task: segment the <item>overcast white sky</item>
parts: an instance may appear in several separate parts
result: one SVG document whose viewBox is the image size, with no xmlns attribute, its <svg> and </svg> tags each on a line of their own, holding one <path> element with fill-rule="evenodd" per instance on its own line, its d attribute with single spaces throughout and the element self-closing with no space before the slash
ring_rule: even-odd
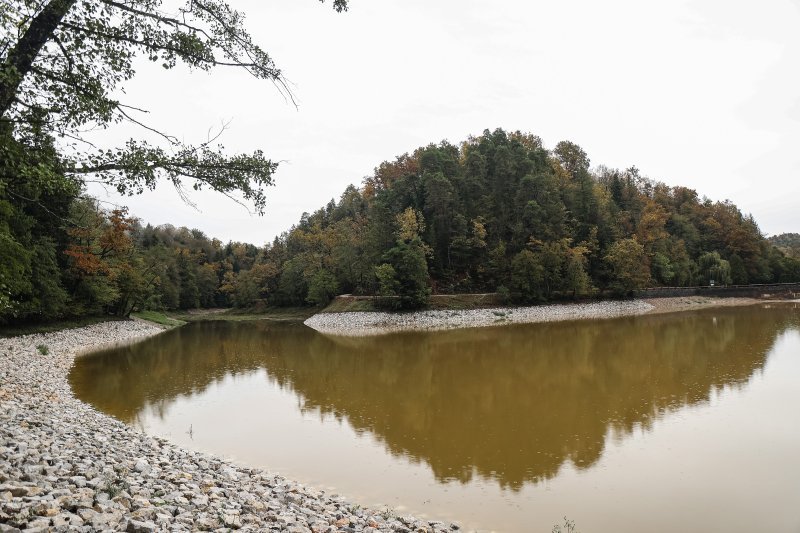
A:
<svg viewBox="0 0 800 533">
<path fill-rule="evenodd" d="M 349 183 L 359 184 L 382 161 L 443 138 L 457 143 L 486 129 L 524 130 L 540 136 L 549 148 L 565 138 L 581 145 L 594 164 L 622 168 L 636 165 L 644 175 L 674 185 L 686 185 L 715 200 L 730 199 L 745 212 L 753 214 L 766 235 L 800 230 L 800 0 L 725 1 L 719 0 L 673 0 L 666 2 L 571 0 L 541 2 L 526 0 L 352 0 L 349 13 L 340 14 L 314 0 L 230 0 L 231 5 L 247 14 L 247 27 L 293 82 L 299 109 L 284 100 L 270 83 L 247 78 L 242 72 L 219 69 L 210 73 L 163 70 L 147 63 L 127 88 L 126 102 L 152 110 L 150 122 L 193 143 L 205 140 L 209 127 L 232 121 L 221 141 L 231 153 L 259 149 L 281 163 L 264 217 L 250 216 L 243 208 L 215 193 L 193 194 L 198 210 L 184 205 L 170 186 L 123 201 L 96 188 L 90 190 L 103 199 L 125 203 L 145 222 L 198 228 L 215 237 L 263 244 L 298 221 L 302 212 L 315 210 L 339 195 Z M 141 135 L 133 129 L 109 132 L 108 140 Z"/>
</svg>

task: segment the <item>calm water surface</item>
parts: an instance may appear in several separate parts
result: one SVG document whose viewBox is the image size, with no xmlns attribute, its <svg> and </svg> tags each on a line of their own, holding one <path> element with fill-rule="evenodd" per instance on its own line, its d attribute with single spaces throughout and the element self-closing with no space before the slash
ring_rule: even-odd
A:
<svg viewBox="0 0 800 533">
<path fill-rule="evenodd" d="M 191 324 L 137 344 L 78 359 L 69 378 L 77 396 L 119 419 L 190 448 L 207 451 L 342 494 L 358 503 L 436 518 L 454 519 L 470 529 L 547 532 L 566 515 L 585 533 L 632 531 L 800 532 L 800 310 L 796 304 L 706 310 L 690 313 L 609 320 L 514 326 L 351 339 L 324 336 L 300 324 L 207 322 Z"/>
</svg>

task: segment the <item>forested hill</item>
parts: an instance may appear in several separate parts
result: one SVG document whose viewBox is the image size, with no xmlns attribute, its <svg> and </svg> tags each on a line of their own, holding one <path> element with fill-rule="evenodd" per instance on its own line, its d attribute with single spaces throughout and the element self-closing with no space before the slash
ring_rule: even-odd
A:
<svg viewBox="0 0 800 533">
<path fill-rule="evenodd" d="M 634 167 L 624 171 L 599 167 L 592 172 L 587 154 L 572 142 L 562 142 L 547 151 L 537 136 L 496 130 L 456 145 L 446 142 L 421 148 L 380 165 L 360 189 L 350 186 L 338 200 L 309 215 L 305 213 L 298 224 L 260 252 L 254 268 L 238 276 L 235 293 L 237 304 L 261 298 L 279 304 L 322 303 L 336 293 L 400 295 L 405 306 L 422 305 L 429 290 L 442 293 L 498 291 L 515 300 L 525 302 L 586 295 L 600 289 L 623 295 L 636 287 L 693 285 L 762 283 L 800 280 L 800 264 L 771 245 L 762 235 L 755 221 L 730 202 L 712 202 L 686 187 L 672 187 L 643 178 Z"/>
<path fill-rule="evenodd" d="M 359 188 L 350 185 L 337 201 L 301 218 L 298 224 L 263 248 L 241 243 L 223 244 L 193 229 L 143 226 L 123 210 L 107 211 L 77 194 L 48 197 L 46 191 L 31 191 L 11 182 L 0 202 L 0 237 L 3 241 L 3 261 L 0 265 L 0 321 L 6 322 L 100 313 L 126 314 L 135 308 L 171 309 L 197 307 L 322 304 L 338 293 L 377 294 L 386 306 L 423 306 L 429 293 L 499 292 L 511 301 L 532 302 L 591 295 L 601 291 L 621 295 L 643 286 L 676 286 L 800 281 L 800 260 L 788 256 L 765 239 L 751 216 L 742 214 L 734 204 L 701 198 L 689 187 L 671 187 L 643 178 L 634 167 L 623 171 L 601 167 L 591 170 L 588 155 L 574 143 L 562 142 L 548 151 L 537 136 L 496 130 L 454 145 L 447 142 L 423 147 L 378 166 Z"/>
<path fill-rule="evenodd" d="M 800 258 L 800 234 L 796 233 L 785 233 L 779 235 L 773 236 L 768 239 L 772 244 L 788 255 L 796 258 Z"/>
<path fill-rule="evenodd" d="M 600 167 L 592 172 L 586 152 L 571 142 L 561 142 L 552 150 L 545 149 L 537 136 L 496 130 L 456 145 L 445 142 L 430 145 L 381 164 L 359 189 L 350 186 L 339 199 L 310 215 L 304 214 L 299 223 L 261 252 L 253 269 L 238 276 L 234 293 L 238 304 L 261 298 L 279 304 L 322 303 L 336 293 L 400 295 L 405 306 L 421 305 L 429 290 L 442 293 L 499 291 L 520 302 L 586 295 L 600 289 L 623 295 L 636 287 L 706 285 L 713 279 L 719 285 L 800 280 L 800 265 L 770 244 L 762 235 L 755 221 L 729 202 L 712 202 L 686 187 L 671 187 L 643 178 L 634 167 L 624 171 Z"/>
</svg>

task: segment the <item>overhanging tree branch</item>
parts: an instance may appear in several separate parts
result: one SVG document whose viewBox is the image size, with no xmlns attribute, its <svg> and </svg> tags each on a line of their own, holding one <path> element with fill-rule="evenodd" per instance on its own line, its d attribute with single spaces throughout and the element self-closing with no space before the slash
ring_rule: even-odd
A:
<svg viewBox="0 0 800 533">
<path fill-rule="evenodd" d="M 154 188 L 160 177 L 172 183 L 185 198 L 181 179 L 193 180 L 192 189 L 208 187 L 225 195 L 249 200 L 261 214 L 265 204 L 264 187 L 271 185 L 277 163 L 265 158 L 260 150 L 249 154 L 224 155 L 222 147 L 210 148 L 217 135 L 196 146 L 184 145 L 176 137 L 144 123 L 133 111 L 147 111 L 120 103 L 111 97 L 135 74 L 134 59 L 139 54 L 171 70 L 179 61 L 206 70 L 219 66 L 241 68 L 258 79 L 267 79 L 294 102 L 290 87 L 271 57 L 254 42 L 244 26 L 244 16 L 222 0 L 189 0 L 174 14 L 160 12 L 161 0 L 5 0 L 14 4 L 10 14 L 0 13 L 0 33 L 3 39 L 0 60 L 0 133 L 21 141 L 59 138 L 66 141 L 61 154 L 51 159 L 50 173 L 78 177 L 83 184 L 93 180 L 115 187 L 121 194 L 135 194 Z M 87 128 L 104 128 L 121 121 L 131 122 L 159 136 L 166 150 L 133 140 L 117 150 L 99 150 L 90 143 L 79 145 Z M 331 0 L 335 11 L 345 11 L 347 0 Z M 21 168 L 18 175 L 39 170 Z"/>
<path fill-rule="evenodd" d="M 18 89 L 22 81 L 31 69 L 35 60 L 44 46 L 53 36 L 54 32 L 58 25 L 77 0 L 52 0 L 44 8 L 31 22 L 22 37 L 12 49 L 0 68 L 0 118 L 4 118 L 13 103 Z"/>
</svg>

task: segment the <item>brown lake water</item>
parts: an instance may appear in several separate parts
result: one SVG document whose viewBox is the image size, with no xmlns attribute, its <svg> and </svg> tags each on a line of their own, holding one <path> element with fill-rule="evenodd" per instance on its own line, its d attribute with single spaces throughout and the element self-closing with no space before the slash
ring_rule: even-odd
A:
<svg viewBox="0 0 800 533">
<path fill-rule="evenodd" d="M 799 532 L 800 526 L 800 308 L 798 304 L 708 309 L 691 313 L 434 332 L 414 332 L 367 338 L 327 337 L 297 323 L 200 321 L 141 342 L 77 359 L 69 379 L 77 396 L 112 416 L 181 445 L 273 471 L 306 484 L 336 492 L 359 504 L 437 519 L 453 519 L 468 529 L 548 532 L 567 515 L 582 533 L 641 531 Z"/>
</svg>

